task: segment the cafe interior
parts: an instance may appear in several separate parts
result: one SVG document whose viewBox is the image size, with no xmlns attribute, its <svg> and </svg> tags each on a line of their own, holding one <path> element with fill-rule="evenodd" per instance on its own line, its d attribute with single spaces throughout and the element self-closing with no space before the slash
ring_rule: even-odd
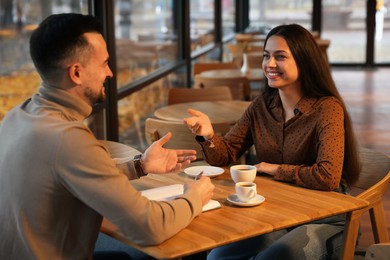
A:
<svg viewBox="0 0 390 260">
<path fill-rule="evenodd" d="M 223 135 L 240 117 L 250 102 L 261 93 L 265 79 L 261 67 L 263 55 L 264 40 L 268 32 L 277 25 L 295 23 L 300 24 L 311 32 L 331 69 L 334 80 L 345 102 L 352 119 L 355 133 L 366 160 L 371 160 L 366 168 L 369 185 L 362 180 L 356 198 L 369 203 L 346 211 L 351 218 L 351 233 L 345 234 L 345 259 L 371 259 L 366 252 L 390 258 L 390 195 L 388 191 L 390 160 L 390 51 L 390 12 L 386 12 L 386 4 L 390 9 L 390 1 L 353 0 L 185 0 L 46 0 L 14 1 L 0 1 L 0 123 L 8 111 L 36 92 L 40 84 L 40 79 L 29 57 L 28 42 L 31 33 L 42 20 L 50 14 L 72 12 L 95 15 L 103 22 L 104 34 L 110 56 L 109 65 L 115 76 L 106 82 L 107 101 L 96 106 L 93 113 L 86 122 L 98 139 L 119 143 L 142 152 L 153 142 L 170 130 L 174 135 L 168 147 L 173 148 L 189 148 L 198 150 L 198 163 L 202 161 L 202 152 L 182 121 L 187 115 L 187 108 L 207 110 L 217 133 Z M 355 235 L 356 222 L 360 227 L 361 237 L 357 246 L 348 243 Z M 176 255 L 159 255 L 157 248 L 144 248 L 151 256 L 169 258 Z M 250 150 L 240 162 L 250 164 L 253 155 Z M 185 251 L 180 257 L 200 252 Z M 205 243 L 205 251 L 214 245 Z"/>
</svg>

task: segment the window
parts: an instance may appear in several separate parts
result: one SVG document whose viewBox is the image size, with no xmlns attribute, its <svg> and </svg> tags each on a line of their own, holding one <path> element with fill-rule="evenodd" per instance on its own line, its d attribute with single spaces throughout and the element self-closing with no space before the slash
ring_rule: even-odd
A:
<svg viewBox="0 0 390 260">
<path fill-rule="evenodd" d="M 11 109 L 36 93 L 41 81 L 39 76 L 35 70 L 29 55 L 29 39 L 32 32 L 42 20 L 50 14 L 74 12 L 88 14 L 88 8 L 87 0 L 64 0 L 60 1 L 44 0 L 16 1 L 0 1 L 0 100 L 0 123 L 7 112 Z"/>
<path fill-rule="evenodd" d="M 322 25 L 322 38 L 330 39 L 331 43 L 328 49 L 328 56 L 331 63 L 365 63 L 366 47 L 366 1 L 364 0 L 349 1 L 337 0 L 324 0 L 322 4 L 322 14 L 323 18 Z"/>
<path fill-rule="evenodd" d="M 266 0 L 260 1 L 254 0 L 250 0 L 250 26 L 249 30 L 253 31 L 257 31 L 261 33 L 266 33 L 269 29 L 282 24 L 297 23 L 301 25 L 310 30 L 311 26 L 312 0 L 296 0 L 292 1 L 278 0 Z"/>
<path fill-rule="evenodd" d="M 235 23 L 235 1 L 233 0 L 222 0 L 222 37 L 227 36 L 228 36 L 234 33 Z"/>
<path fill-rule="evenodd" d="M 172 0 L 117 0 L 115 3 L 115 17 L 116 51 L 118 78 L 118 87 L 124 86 L 139 78 L 143 77 L 162 66 L 177 59 L 177 37 L 174 24 L 172 10 Z"/>
<path fill-rule="evenodd" d="M 191 46 L 191 50 L 194 51 L 214 42 L 214 0 L 191 0 L 190 3 L 190 28 Z"/>
</svg>

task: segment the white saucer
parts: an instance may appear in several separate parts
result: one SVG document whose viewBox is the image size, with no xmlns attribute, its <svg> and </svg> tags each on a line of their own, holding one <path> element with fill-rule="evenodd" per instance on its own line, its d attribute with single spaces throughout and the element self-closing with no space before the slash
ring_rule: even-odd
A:
<svg viewBox="0 0 390 260">
<path fill-rule="evenodd" d="M 264 202 L 265 200 L 266 199 L 262 196 L 258 194 L 257 196 L 247 202 L 241 202 L 238 198 L 236 194 L 233 194 L 227 197 L 227 199 L 228 201 L 237 206 L 247 207 L 254 206 L 258 205 Z"/>
<path fill-rule="evenodd" d="M 188 175 L 192 177 L 196 177 L 201 171 L 204 171 L 202 176 L 213 177 L 220 175 L 224 173 L 224 169 L 219 167 L 203 165 L 204 166 L 195 166 L 184 169 L 184 172 Z"/>
</svg>

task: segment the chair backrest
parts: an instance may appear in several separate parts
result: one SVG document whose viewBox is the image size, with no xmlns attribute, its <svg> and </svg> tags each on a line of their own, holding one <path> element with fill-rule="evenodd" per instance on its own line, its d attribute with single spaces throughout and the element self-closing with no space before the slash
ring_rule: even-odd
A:
<svg viewBox="0 0 390 260">
<path fill-rule="evenodd" d="M 225 46 L 228 48 L 232 62 L 236 64 L 237 67 L 241 67 L 243 62 L 243 58 L 244 48 L 247 48 L 246 53 L 249 54 L 263 54 L 263 46 L 259 45 L 249 44 L 246 45 L 242 43 L 233 44 L 235 43 L 230 43 Z M 253 66 L 254 68 L 259 66 Z"/>
<path fill-rule="evenodd" d="M 244 76 L 224 78 L 213 78 L 205 77 L 201 75 L 196 75 L 194 81 L 194 88 L 206 88 L 220 86 L 228 86 L 230 89 L 234 100 L 250 100 L 250 90 L 251 92 L 250 85 L 248 79 Z"/>
<path fill-rule="evenodd" d="M 181 103 L 201 101 L 229 101 L 233 99 L 230 88 L 226 86 L 218 86 L 220 87 L 200 88 L 170 88 L 168 91 L 168 105 L 171 105 Z"/>
<path fill-rule="evenodd" d="M 162 120 L 153 118 L 147 118 L 145 122 L 145 134 L 146 140 L 149 145 L 163 136 L 170 131 L 172 133 L 172 137 L 169 142 L 164 145 L 165 148 L 178 149 L 192 149 L 197 151 L 197 160 L 201 160 L 204 159 L 203 153 L 200 145 L 196 142 L 195 137 L 184 123 L 180 122 Z M 223 135 L 227 133 L 230 129 L 230 126 L 228 122 L 217 122 L 212 124 L 216 134 Z"/>
<path fill-rule="evenodd" d="M 360 218 L 363 213 L 369 211 L 370 215 L 371 225 L 374 237 L 375 243 L 383 243 L 390 242 L 384 209 L 382 200 L 390 185 L 390 158 L 386 155 L 382 153 L 365 148 L 360 148 L 360 155 L 362 164 L 362 168 L 358 182 L 352 186 L 351 194 L 357 194 L 357 197 L 365 200 L 369 202 L 369 205 L 362 209 L 349 213 L 350 220 L 346 222 L 344 233 L 344 246 L 340 253 L 340 259 L 353 259 L 359 227 Z"/>
<path fill-rule="evenodd" d="M 390 243 L 377 243 L 379 244 L 374 244 L 368 247 L 365 256 L 364 260 L 385 260 L 389 259 L 390 255 Z"/>
<path fill-rule="evenodd" d="M 260 69 L 262 68 L 263 54 L 264 53 L 260 53 L 250 52 L 251 53 L 247 53 L 247 62 L 248 67 L 252 69 L 253 68 Z"/>
<path fill-rule="evenodd" d="M 364 190 L 364 191 L 355 196 L 366 200 L 371 204 L 363 211 L 370 211 L 371 222 L 375 241 L 377 242 L 390 242 L 382 200 L 390 185 L 390 157 L 383 153 L 366 148 L 361 147 L 359 151 L 362 164 L 362 168 L 358 182 L 353 185 L 352 189 L 357 189 Z"/>
<path fill-rule="evenodd" d="M 390 158 L 383 153 L 372 150 L 364 147 L 359 148 L 360 159 L 362 164 L 362 168 L 360 174 L 359 180 L 352 187 L 363 190 L 367 190 L 373 186 L 385 177 L 390 170 Z"/>
<path fill-rule="evenodd" d="M 210 70 L 225 69 L 234 69 L 238 68 L 236 64 L 233 62 L 215 62 L 213 63 L 195 63 L 193 66 L 193 74 L 194 76 L 199 74 L 204 71 Z"/>
<path fill-rule="evenodd" d="M 237 67 L 241 67 L 242 65 L 243 59 L 242 57 L 243 53 L 243 49 L 241 44 L 228 43 L 226 46 L 229 51 L 230 58 L 234 64 L 236 64 Z"/>
<path fill-rule="evenodd" d="M 317 38 L 316 41 L 316 42 L 318 45 L 324 57 L 329 64 L 329 59 L 327 54 L 327 50 L 330 45 L 330 40 L 326 39 Z"/>
<path fill-rule="evenodd" d="M 235 35 L 235 40 L 238 42 L 242 42 L 253 41 L 251 40 L 255 37 L 251 34 L 243 34 L 239 33 Z"/>
</svg>

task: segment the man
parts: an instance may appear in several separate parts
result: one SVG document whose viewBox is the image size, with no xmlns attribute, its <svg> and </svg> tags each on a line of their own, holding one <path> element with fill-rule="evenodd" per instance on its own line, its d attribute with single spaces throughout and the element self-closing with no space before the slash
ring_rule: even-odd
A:
<svg viewBox="0 0 390 260">
<path fill-rule="evenodd" d="M 43 81 L 38 94 L 12 110 L 7 114 L 0 128 L 0 259 L 91 259 L 95 242 L 98 235 L 103 216 L 113 222 L 128 239 L 140 245 L 158 244 L 172 236 L 185 227 L 201 212 L 202 208 L 212 197 L 214 187 L 208 178 L 202 178 L 198 181 L 186 183 L 184 196 L 170 202 L 161 202 L 149 201 L 133 188 L 126 177 L 117 170 L 105 147 L 100 144 L 82 121 L 91 113 L 94 104 L 105 99 L 103 82 L 113 76 L 108 64 L 109 57 L 101 31 L 101 26 L 94 17 L 77 14 L 60 14 L 47 17 L 33 33 L 30 40 L 30 51 L 33 62 Z M 195 157 L 195 150 L 169 150 L 162 147 L 172 136 L 168 134 L 149 147 L 141 157 L 134 161 L 133 174 L 141 175 L 145 172 L 163 173 L 175 171 L 187 166 Z"/>
</svg>

